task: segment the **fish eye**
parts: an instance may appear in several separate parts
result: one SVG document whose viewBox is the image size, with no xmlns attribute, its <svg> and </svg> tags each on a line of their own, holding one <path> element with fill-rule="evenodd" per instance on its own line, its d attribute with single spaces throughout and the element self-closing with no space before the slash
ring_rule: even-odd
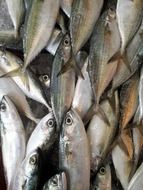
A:
<svg viewBox="0 0 143 190">
<path fill-rule="evenodd" d="M 55 177 L 52 181 L 53 185 L 56 186 L 57 185 L 57 181 Z"/>
<path fill-rule="evenodd" d="M 54 120 L 53 119 L 49 119 L 47 122 L 48 127 L 53 127 L 54 123 Z"/>
<path fill-rule="evenodd" d="M 105 167 L 101 167 L 99 171 L 101 175 L 105 175 L 106 171 Z"/>
<path fill-rule="evenodd" d="M 1 103 L 0 107 L 0 111 L 5 112 L 6 110 L 6 105 L 3 103 Z"/>
<path fill-rule="evenodd" d="M 42 79 L 43 77 L 43 81 L 45 81 L 45 82 L 49 80 L 49 79 L 48 75 L 43 75 Z"/>
<path fill-rule="evenodd" d="M 36 155 L 34 155 L 30 158 L 29 162 L 31 165 L 35 165 L 37 163 L 37 159 Z"/>
<path fill-rule="evenodd" d="M 64 44 L 65 46 L 69 46 L 70 44 L 70 39 L 69 38 L 65 38 L 64 40 Z"/>
<path fill-rule="evenodd" d="M 65 120 L 65 123 L 66 125 L 70 125 L 74 122 L 73 121 L 72 117 L 68 114 L 68 115 Z"/>
</svg>

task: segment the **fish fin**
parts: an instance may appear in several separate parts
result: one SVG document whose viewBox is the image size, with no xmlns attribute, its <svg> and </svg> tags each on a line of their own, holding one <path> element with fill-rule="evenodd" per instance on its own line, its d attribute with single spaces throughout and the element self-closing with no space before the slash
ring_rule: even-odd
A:
<svg viewBox="0 0 143 190">
<path fill-rule="evenodd" d="M 87 111 L 86 115 L 83 119 L 83 123 L 86 125 L 91 119 L 95 114 L 96 112 L 95 104 L 92 104 L 88 111 Z"/>
<path fill-rule="evenodd" d="M 131 69 L 130 64 L 127 57 L 127 51 L 125 49 L 125 52 L 122 56 L 122 58 L 126 66 L 131 73 Z"/>
<path fill-rule="evenodd" d="M 118 140 L 118 144 L 119 146 L 125 153 L 129 158 L 130 155 L 128 149 L 121 136 L 119 136 Z"/>
<path fill-rule="evenodd" d="M 104 122 L 109 126 L 110 126 L 110 123 L 104 111 L 100 106 L 100 104 L 97 109 L 97 115 L 102 119 L 103 119 Z"/>
<path fill-rule="evenodd" d="M 74 57 L 72 56 L 67 63 L 64 64 L 60 71 L 57 75 L 57 76 L 61 76 L 59 75 L 63 74 L 67 71 L 72 68 L 74 69 L 77 76 L 79 76 L 84 79 L 84 77 L 81 70 Z"/>
<path fill-rule="evenodd" d="M 116 101 L 114 92 L 111 88 L 110 94 L 108 95 L 107 96 L 109 103 L 113 111 L 113 114 L 114 112 L 117 116 L 116 111 Z"/>
<path fill-rule="evenodd" d="M 121 58 L 121 53 L 120 52 L 116 52 L 108 61 L 108 64 L 112 63 L 118 60 L 118 62 Z"/>
<path fill-rule="evenodd" d="M 22 80 L 22 81 L 24 84 L 28 89 L 29 91 L 30 89 L 28 75 L 27 76 L 26 72 L 23 72 L 21 67 L 18 67 L 18 68 L 4 74 L 0 75 L 0 78 L 7 77 L 13 77 L 20 76 Z"/>
</svg>

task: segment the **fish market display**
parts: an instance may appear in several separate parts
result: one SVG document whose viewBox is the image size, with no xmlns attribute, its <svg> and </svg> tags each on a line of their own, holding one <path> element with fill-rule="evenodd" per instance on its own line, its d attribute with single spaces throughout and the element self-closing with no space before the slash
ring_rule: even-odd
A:
<svg viewBox="0 0 143 190">
<path fill-rule="evenodd" d="M 0 190 L 143 190 L 143 64 L 143 0 L 0 0 Z"/>
</svg>

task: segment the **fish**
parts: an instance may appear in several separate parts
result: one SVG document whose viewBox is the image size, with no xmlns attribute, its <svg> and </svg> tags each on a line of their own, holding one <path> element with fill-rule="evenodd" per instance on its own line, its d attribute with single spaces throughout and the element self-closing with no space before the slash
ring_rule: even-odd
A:
<svg viewBox="0 0 143 190">
<path fill-rule="evenodd" d="M 47 51 L 53 55 L 55 55 L 55 54 L 60 43 L 63 37 L 63 35 L 62 31 L 56 28 L 53 30 L 53 31 L 52 35 L 50 39 L 46 48 Z"/>
<path fill-rule="evenodd" d="M 72 45 L 72 47 L 73 55 L 76 56 L 76 55 L 81 48 L 82 48 L 89 38 L 93 30 L 95 24 L 100 14 L 102 6 L 103 6 L 103 0 L 93 0 L 89 1 L 85 0 L 73 0 L 70 18 L 70 22 L 69 27 Z"/>
<path fill-rule="evenodd" d="M 8 96 L 3 96 L 2 100 L 0 104 L 0 119 L 1 121 L 0 126 L 0 130 L 2 146 L 2 157 L 5 174 L 5 176 L 7 184 L 7 189 L 11 189 L 13 184 L 14 176 L 15 173 L 18 167 L 20 167 L 22 160 L 24 159 L 26 146 L 25 133 L 23 124 L 21 119 L 19 115 L 15 106 Z"/>
<path fill-rule="evenodd" d="M 109 150 L 110 147 L 114 139 L 115 135 L 116 132 L 118 128 L 117 127 L 118 122 L 119 114 L 115 114 L 119 112 L 119 103 L 118 94 L 117 92 L 114 94 L 115 98 L 115 109 L 116 111 L 113 110 L 111 105 L 108 99 L 105 100 L 101 102 L 101 107 L 104 111 L 105 114 L 109 121 L 109 125 L 102 119 L 98 113 L 94 115 L 89 123 L 87 130 L 87 135 L 90 146 L 90 151 L 91 169 L 93 172 L 97 171 L 105 159 L 108 154 Z"/>
<path fill-rule="evenodd" d="M 48 104 L 44 93 L 42 88 L 41 87 L 39 82 L 35 75 L 33 74 L 31 70 L 27 69 L 26 74 L 26 76 L 28 80 L 28 85 L 25 84 L 24 79 L 25 76 L 23 75 L 22 68 L 23 63 L 22 60 L 10 52 L 5 50 L 6 51 L 1 50 L 0 53 L 0 71 L 2 74 L 1 78 L 3 76 L 12 78 L 12 79 L 19 87 L 24 93 L 26 96 L 40 103 L 45 105 L 48 109 L 49 110 L 51 110 L 50 106 Z"/>
<path fill-rule="evenodd" d="M 8 78 L 0 78 L 0 100 L 2 100 L 3 96 L 6 95 L 13 101 L 18 110 L 19 111 L 28 118 L 36 123 L 40 122 L 39 121 L 39 119 L 35 117 L 27 100 L 24 93 L 23 92 L 16 84 L 12 79 Z"/>
<path fill-rule="evenodd" d="M 15 38 L 16 37 L 18 36 L 18 32 L 20 27 L 22 23 L 24 18 L 25 8 L 24 4 L 24 0 L 6 0 L 7 5 L 9 13 L 11 17 L 11 19 L 13 23 L 16 34 Z"/>
<path fill-rule="evenodd" d="M 53 62 L 51 76 L 51 84 L 50 88 L 51 92 L 51 104 L 54 115 L 56 120 L 57 126 L 57 128 L 59 128 L 64 118 L 65 113 L 68 111 L 71 106 L 74 94 L 75 88 L 75 73 L 73 68 L 72 68 L 66 72 L 61 75 L 58 75 L 62 68 L 64 64 L 68 61 L 71 54 L 71 45 L 70 38 L 69 34 L 65 34 L 58 48 Z M 73 63 L 73 59 L 69 61 Z"/>
<path fill-rule="evenodd" d="M 93 190 L 91 189 L 95 190 L 93 189 L 99 190 L 103 190 L 107 189 L 105 190 L 110 190 L 112 189 L 111 176 L 111 168 L 109 164 L 105 164 L 107 165 L 101 167 L 98 172 L 93 183 L 93 187 L 90 189 Z"/>
<path fill-rule="evenodd" d="M 61 0 L 60 5 L 65 14 L 70 18 L 72 6 L 73 0 Z"/>
<path fill-rule="evenodd" d="M 61 128 L 59 144 L 59 168 L 61 171 L 65 171 L 68 177 L 67 178 L 67 183 L 68 189 L 73 190 L 77 190 L 75 189 L 81 190 L 85 190 L 89 189 L 90 169 L 90 165 L 89 146 L 88 141 L 84 126 L 82 121 L 80 117 L 77 112 L 73 109 L 71 109 L 71 110 L 67 112 Z"/>
<path fill-rule="evenodd" d="M 67 183 L 66 174 L 63 172 L 60 173 L 55 175 L 51 177 L 45 185 L 44 184 L 43 190 L 67 190 Z"/>
<path fill-rule="evenodd" d="M 37 0 L 33 1 L 30 9 L 28 13 L 27 18 L 25 24 L 25 28 L 24 43 L 23 41 L 24 47 L 24 65 L 23 69 L 25 70 L 32 60 L 39 54 L 41 50 L 45 48 L 49 41 L 53 31 L 56 21 L 57 16 L 59 11 L 60 3 L 60 1 L 58 0 L 52 1 L 54 0 L 46 0 L 42 1 L 40 0 Z"/>
<path fill-rule="evenodd" d="M 137 190 L 142 190 L 142 186 L 143 172 L 143 163 L 141 163 L 141 164 L 132 178 L 128 186 L 127 190 L 134 190 L 139 189 Z"/>
<path fill-rule="evenodd" d="M 140 67 L 142 59 L 141 58 L 143 54 L 142 49 L 143 49 L 143 45 L 142 41 L 143 41 L 141 34 L 143 30 L 143 20 L 139 29 L 132 40 L 129 44 L 126 49 L 126 56 L 129 63 L 130 71 L 128 68 L 125 63 L 123 59 L 121 59 L 119 60 L 117 68 L 116 73 L 113 78 L 112 83 L 111 94 L 120 86 L 132 76 Z"/>
<path fill-rule="evenodd" d="M 95 26 L 91 39 L 90 43 L 89 64 L 88 70 L 91 83 L 91 85 L 93 92 L 93 99 L 95 103 L 96 107 L 99 104 L 100 98 L 106 88 L 109 84 L 113 78 L 116 72 L 117 66 L 117 61 L 114 61 L 114 63 L 108 63 L 109 60 L 120 47 L 120 39 L 115 10 L 108 9 L 108 10 L 104 12 L 100 18 Z"/>
<path fill-rule="evenodd" d="M 121 37 L 121 42 L 122 40 L 120 51 L 122 56 L 124 54 L 127 46 L 130 41 L 133 37 L 137 31 L 141 23 L 143 14 L 143 4 L 142 0 L 118 0 L 117 5 L 117 9 L 116 9 L 118 24 Z"/>
<path fill-rule="evenodd" d="M 130 176 L 132 170 L 133 164 L 132 159 L 133 157 L 131 158 L 125 153 L 124 148 L 123 150 L 119 144 L 117 144 L 113 149 L 111 155 L 112 155 L 112 159 L 115 170 L 116 175 L 120 182 L 123 188 L 123 189 L 127 189 L 129 184 Z M 129 141 L 128 146 L 129 144 L 133 151 L 133 145 L 132 141 Z"/>
<path fill-rule="evenodd" d="M 46 151 L 47 152 L 51 146 L 52 146 L 55 141 L 56 137 L 56 127 L 54 118 L 52 113 L 50 113 L 48 114 L 42 118 L 38 124 L 35 128 L 30 137 L 27 143 L 26 154 L 27 156 L 31 152 L 35 150 L 39 147 L 42 151 Z"/>
<path fill-rule="evenodd" d="M 38 190 L 39 182 L 39 178 L 41 173 L 42 161 L 42 153 L 40 149 L 38 148 L 32 152 L 27 156 L 25 158 L 22 162 L 21 166 L 20 167 L 16 173 L 15 177 L 14 178 L 14 183 L 12 189 L 13 190 L 17 189 L 18 190 L 24 190 L 22 189 L 29 190 Z"/>
<path fill-rule="evenodd" d="M 72 106 L 79 114 L 82 117 L 80 118 L 84 118 L 84 117 L 92 105 L 92 92 L 90 80 L 89 75 L 87 70 L 88 64 L 88 59 L 87 57 L 82 68 L 82 71 L 81 69 L 84 79 L 79 76 L 76 84 L 74 98 L 73 96 Z"/>
</svg>

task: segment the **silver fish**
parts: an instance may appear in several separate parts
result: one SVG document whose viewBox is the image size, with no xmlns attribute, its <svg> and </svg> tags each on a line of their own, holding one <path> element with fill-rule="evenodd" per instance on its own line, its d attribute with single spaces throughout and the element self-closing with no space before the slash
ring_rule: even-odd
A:
<svg viewBox="0 0 143 190">
<path fill-rule="evenodd" d="M 89 189 L 90 168 L 90 167 L 89 146 L 84 126 L 82 121 L 80 117 L 74 109 L 71 109 L 66 115 L 62 125 L 62 129 L 60 134 L 59 155 L 59 160 L 60 160 L 59 164 L 59 168 L 62 170 L 66 171 L 67 175 L 69 178 L 69 180 L 67 180 L 68 186 L 70 190 L 85 190 Z"/>
<path fill-rule="evenodd" d="M 38 0 L 34 0 L 28 14 L 27 19 L 25 32 L 24 47 L 24 68 L 26 68 L 30 63 L 40 52 L 43 48 L 45 48 L 50 38 L 54 28 L 59 9 L 60 4 L 59 0 L 54 0 L 56 1 L 50 0 L 43 0 L 45 1 Z"/>
<path fill-rule="evenodd" d="M 55 175 L 48 180 L 48 182 L 44 185 L 43 190 L 67 190 L 67 182 L 66 175 L 63 171 L 62 173 L 58 174 Z"/>
<path fill-rule="evenodd" d="M 89 74 L 91 82 L 91 85 L 93 90 L 95 103 L 98 105 L 100 98 L 103 93 L 105 89 L 109 84 L 113 78 L 115 74 L 117 67 L 117 60 L 116 62 L 107 64 L 110 59 L 115 53 L 115 52 L 119 50 L 120 46 L 120 39 L 117 22 L 115 10 L 108 9 L 108 10 L 104 12 L 102 16 L 99 19 L 96 25 L 95 26 L 91 40 L 89 59 Z"/>
<path fill-rule="evenodd" d="M 13 182 L 15 173 L 18 167 L 20 167 L 22 160 L 24 159 L 26 142 L 25 137 L 25 133 L 23 124 L 19 115 L 16 109 L 16 108 L 12 102 L 8 97 L 9 96 L 4 96 L 1 102 L 0 107 L 0 117 L 1 121 L 0 128 L 2 144 L 2 154 L 3 162 L 7 184 L 7 189 L 11 189 Z"/>
<path fill-rule="evenodd" d="M 59 128 L 61 124 L 65 114 L 71 106 L 75 88 L 75 73 L 73 69 L 72 68 L 63 74 L 58 76 L 58 75 L 65 63 L 69 60 L 71 53 L 71 46 L 70 37 L 67 33 L 63 38 L 62 41 L 59 46 L 54 59 L 52 67 L 51 80 L 51 99 L 52 109 L 55 117 L 56 119 L 58 129 Z M 70 62 L 71 63 L 73 60 L 70 61 Z"/>
<path fill-rule="evenodd" d="M 75 91 L 75 92 L 72 104 L 72 107 L 78 112 L 81 117 L 81 118 L 85 118 L 84 117 L 91 106 L 92 104 L 92 92 L 90 80 L 89 75 L 87 70 L 88 62 L 88 58 L 87 58 L 82 68 L 82 73 L 84 77 L 84 79 L 80 77 L 79 76 L 76 84 Z"/>
<path fill-rule="evenodd" d="M 95 180 L 93 184 L 93 190 L 95 189 L 98 190 L 110 190 L 112 189 L 111 176 L 111 169 L 109 164 L 106 165 L 101 167 L 98 172 L 96 176 Z"/>
<path fill-rule="evenodd" d="M 45 105 L 49 110 L 51 109 L 47 102 L 47 101 L 45 98 L 45 94 L 44 94 L 42 89 L 38 81 L 31 71 L 27 69 L 26 74 L 27 79 L 28 81 L 28 85 L 25 84 L 23 78 L 25 77 L 22 71 L 22 66 L 23 64 L 20 58 L 19 58 L 10 52 L 8 51 L 0 51 L 0 72 L 4 72 L 2 73 L 5 74 L 11 77 L 14 81 L 25 94 L 27 96 L 30 98 L 35 100 Z"/>
<path fill-rule="evenodd" d="M 16 36 L 17 38 L 19 28 L 23 20 L 24 16 L 25 8 L 24 4 L 24 0 L 6 0 L 7 6 L 8 6 L 8 10 L 12 20 L 14 27 L 14 28 L 16 32 Z"/>
<path fill-rule="evenodd" d="M 103 5 L 103 0 L 89 0 L 91 1 L 83 0 L 73 0 L 71 13 L 70 20 L 70 35 L 71 37 L 73 54 L 76 55 L 78 52 L 88 40 L 93 30 L 95 24 L 99 16 L 101 9 Z"/>
<path fill-rule="evenodd" d="M 117 128 L 118 117 L 115 112 L 119 112 L 119 104 L 118 95 L 116 91 L 115 98 L 115 105 L 116 111 L 113 111 L 113 109 L 110 104 L 108 100 L 101 102 L 101 107 L 104 111 L 105 114 L 109 121 L 110 126 L 106 125 L 108 124 L 104 122 L 100 115 L 98 115 L 98 111 L 93 117 L 90 122 L 87 130 L 87 134 L 90 146 L 90 152 L 91 166 L 91 170 L 96 171 L 97 171 L 101 164 L 104 160 L 107 155 L 108 152 L 116 132 Z"/>
<path fill-rule="evenodd" d="M 12 190 L 38 190 L 39 180 L 40 172 L 41 172 L 42 154 L 40 149 L 36 149 L 27 156 L 26 157 L 23 161 L 20 167 L 16 173 L 15 174 L 13 185 L 13 186 Z"/>
<path fill-rule="evenodd" d="M 54 143 L 56 134 L 55 132 L 56 130 L 56 126 L 54 118 L 52 113 L 49 113 L 49 114 L 44 117 L 43 117 L 34 130 L 31 135 L 28 141 L 26 151 L 26 155 L 27 155 L 31 152 L 35 150 L 39 147 L 40 149 L 44 151 L 48 151 L 52 144 Z"/>
</svg>

